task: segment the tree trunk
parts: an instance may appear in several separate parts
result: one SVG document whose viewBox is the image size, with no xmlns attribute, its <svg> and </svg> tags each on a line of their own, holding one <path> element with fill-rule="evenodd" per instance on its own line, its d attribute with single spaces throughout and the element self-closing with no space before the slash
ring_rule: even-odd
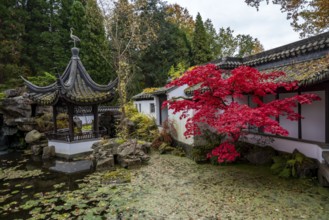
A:
<svg viewBox="0 0 329 220">
<path fill-rule="evenodd" d="M 120 101 L 121 109 L 121 114 L 120 131 L 121 129 L 120 134 L 121 138 L 126 139 L 128 138 L 128 125 L 126 122 L 126 113 L 125 106 L 127 102 L 127 92 L 126 88 L 128 79 L 129 71 L 129 64 L 124 60 L 126 59 L 120 59 L 118 63 L 118 72 L 119 82 L 118 89 Z"/>
</svg>

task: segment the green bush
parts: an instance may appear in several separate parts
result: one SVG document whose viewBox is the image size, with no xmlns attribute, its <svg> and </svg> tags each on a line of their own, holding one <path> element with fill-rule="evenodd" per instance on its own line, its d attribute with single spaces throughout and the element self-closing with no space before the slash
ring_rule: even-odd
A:
<svg viewBox="0 0 329 220">
<path fill-rule="evenodd" d="M 158 129 L 154 118 L 152 118 L 144 114 L 138 112 L 136 108 L 134 107 L 133 103 L 129 102 L 125 107 L 126 115 L 129 120 L 134 123 L 134 128 L 130 133 L 130 137 L 135 138 L 146 141 L 152 141 L 156 137 L 158 133 Z M 119 131 L 119 135 L 120 137 L 120 133 Z"/>
<path fill-rule="evenodd" d="M 44 132 L 49 131 L 53 129 L 52 114 L 48 113 L 47 113 L 35 118 L 36 125 L 36 129 L 41 132 Z"/>
<path fill-rule="evenodd" d="M 61 129 L 68 128 L 69 126 L 69 118 L 68 114 L 64 113 L 59 113 L 61 114 L 58 114 L 56 119 L 57 123 L 57 129 Z"/>
<path fill-rule="evenodd" d="M 151 146 L 155 149 L 160 150 L 160 146 L 163 144 L 170 146 L 172 146 L 173 142 L 172 134 L 170 133 L 176 133 L 177 135 L 177 131 L 175 131 L 175 128 L 172 124 L 172 123 L 167 120 L 165 121 L 164 121 L 162 125 L 162 129 L 158 134 L 158 135 L 153 141 Z M 172 131 L 173 129 L 174 131 Z"/>
<path fill-rule="evenodd" d="M 197 162 L 203 162 L 207 160 L 207 154 L 211 152 L 214 148 L 220 145 L 223 138 L 223 135 L 213 132 L 209 131 L 211 130 L 206 129 L 202 130 L 202 134 L 201 138 L 205 140 L 208 143 L 193 147 L 192 151 L 191 152 L 192 159 Z M 210 161 L 211 163 L 216 164 L 217 164 L 217 160 L 213 160 L 213 157 Z"/>
<path fill-rule="evenodd" d="M 295 150 L 292 154 L 284 153 L 278 156 L 276 156 L 272 158 L 274 162 L 271 167 L 272 173 L 284 178 L 297 177 L 299 177 L 298 171 L 300 168 L 305 166 L 305 164 L 311 164 L 314 162 L 309 158 L 308 158 L 297 150 Z"/>
</svg>

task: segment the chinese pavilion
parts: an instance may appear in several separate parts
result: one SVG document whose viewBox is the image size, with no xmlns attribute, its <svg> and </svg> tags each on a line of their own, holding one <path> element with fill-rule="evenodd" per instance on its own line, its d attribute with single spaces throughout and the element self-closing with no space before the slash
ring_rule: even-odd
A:
<svg viewBox="0 0 329 220">
<path fill-rule="evenodd" d="M 92 143 L 98 140 L 102 133 L 99 129 L 99 121 L 98 104 L 110 102 L 114 96 L 118 79 L 116 79 L 107 85 L 100 85 L 94 82 L 84 67 L 79 57 L 79 49 L 75 47 L 71 48 L 72 53 L 72 57 L 64 72 L 61 76 L 58 74 L 56 82 L 50 85 L 42 87 L 38 86 L 23 78 L 29 91 L 29 96 L 35 103 L 32 107 L 32 115 L 34 114 L 36 105 L 45 105 L 53 107 L 53 118 L 54 128 L 53 132 L 46 133 L 50 144 L 55 146 L 56 155 L 70 156 L 88 151 L 91 151 L 91 147 Z M 74 133 L 74 117 L 82 109 L 89 109 L 93 115 L 93 127 L 92 132 L 80 133 Z M 65 130 L 58 130 L 57 127 L 56 118 L 59 112 L 67 112 L 69 119 L 69 128 Z"/>
</svg>

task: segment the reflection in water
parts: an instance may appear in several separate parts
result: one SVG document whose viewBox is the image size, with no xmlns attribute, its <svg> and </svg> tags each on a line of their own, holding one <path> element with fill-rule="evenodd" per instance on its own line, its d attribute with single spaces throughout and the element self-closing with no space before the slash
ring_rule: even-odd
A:
<svg viewBox="0 0 329 220">
<path fill-rule="evenodd" d="M 10 204 L 15 204 L 20 205 L 32 199 L 37 195 L 45 195 L 48 193 L 55 191 L 61 192 L 66 191 L 73 191 L 79 188 L 77 181 L 82 180 L 85 176 L 93 171 L 92 162 L 88 160 L 74 161 L 49 160 L 43 161 L 41 156 L 25 155 L 22 153 L 16 152 L 11 152 L 0 156 L 0 219 L 15 219 L 20 218 L 27 219 L 30 215 L 28 211 L 20 209 L 12 213 L 6 213 L 6 210 L 1 208 L 8 206 L 8 210 Z"/>
<path fill-rule="evenodd" d="M 3 130 L 3 115 L 0 114 L 0 155 L 2 155 L 6 153 L 7 147 L 7 139 L 5 135 L 5 132 Z"/>
<path fill-rule="evenodd" d="M 33 162 L 30 156 L 22 156 L 18 154 L 10 160 L 5 156 L 0 156 L 0 169 L 5 172 L 19 165 L 15 173 L 20 169 L 25 173 L 19 173 L 19 178 L 6 179 L 0 174 L 0 219 L 119 219 L 182 219 L 329 219 L 329 192 L 327 188 L 317 187 L 313 180 L 301 179 L 284 179 L 271 175 L 269 167 L 246 164 L 235 164 L 219 166 L 213 166 L 209 164 L 200 165 L 188 159 L 171 155 L 160 155 L 153 152 L 149 164 L 138 169 L 128 171 L 131 181 L 123 184 L 115 184 L 107 179 L 118 178 L 119 171 L 109 171 L 95 172 L 86 176 L 87 172 L 68 174 L 57 172 L 49 172 L 49 167 L 65 168 L 65 170 L 75 170 L 64 165 L 69 161 L 55 161 L 46 163 L 36 158 Z M 45 172 L 28 178 L 23 174 L 41 169 Z M 88 162 L 75 163 L 74 166 L 89 168 Z"/>
<path fill-rule="evenodd" d="M 88 172 L 92 171 L 93 165 L 92 161 L 88 160 L 74 161 L 64 161 L 56 160 L 55 163 L 55 165 L 50 167 L 49 170 L 58 172 L 66 174 L 72 174 L 84 172 Z"/>
</svg>

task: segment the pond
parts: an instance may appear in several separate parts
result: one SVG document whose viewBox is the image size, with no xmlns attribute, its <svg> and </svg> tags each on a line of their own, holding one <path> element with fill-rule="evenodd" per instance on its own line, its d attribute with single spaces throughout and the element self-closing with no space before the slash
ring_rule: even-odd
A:
<svg viewBox="0 0 329 220">
<path fill-rule="evenodd" d="M 200 165 L 187 158 L 170 155 L 163 155 L 153 152 L 148 164 L 139 168 L 129 170 L 118 168 L 114 171 L 88 172 L 68 175 L 56 172 L 51 172 L 47 169 L 50 165 L 28 155 L 18 154 L 1 155 L 0 184 L 0 219 L 163 219 L 329 219 L 329 189 L 318 186 L 315 180 L 309 179 L 283 179 L 271 174 L 269 167 L 240 164 L 217 166 L 206 164 Z"/>
</svg>

